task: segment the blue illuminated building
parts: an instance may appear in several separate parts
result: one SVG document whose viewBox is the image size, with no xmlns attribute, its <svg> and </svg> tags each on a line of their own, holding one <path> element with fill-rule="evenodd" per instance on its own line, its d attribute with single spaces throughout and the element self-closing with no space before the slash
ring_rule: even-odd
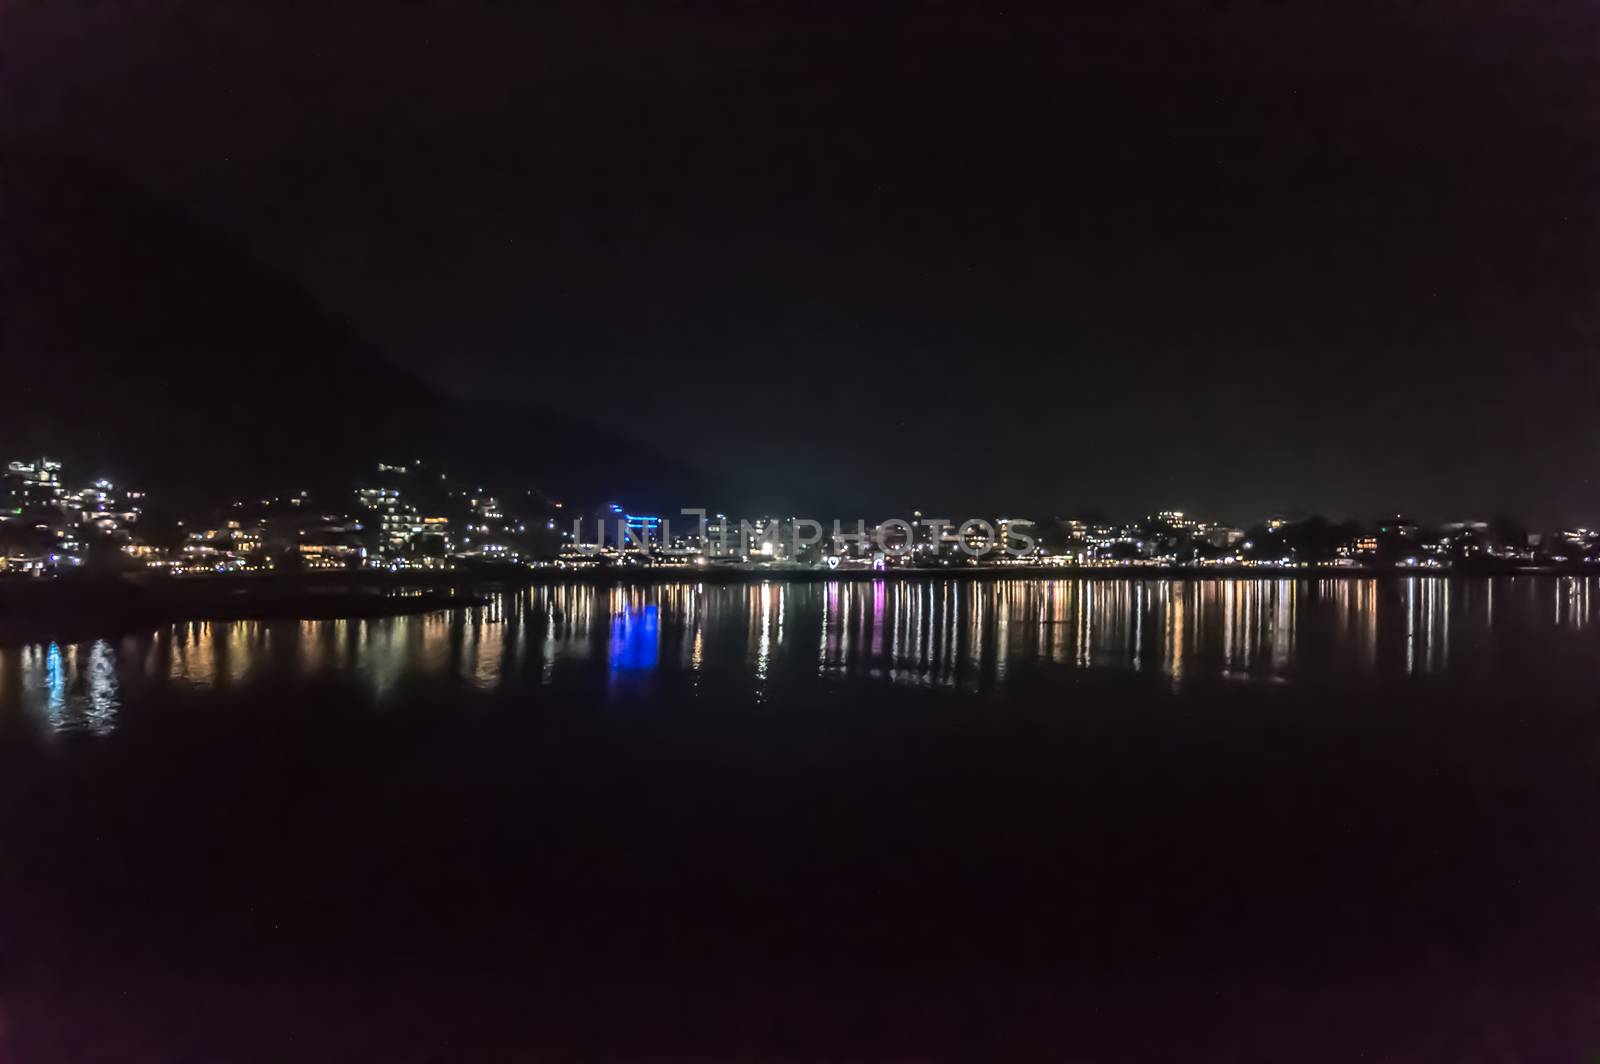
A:
<svg viewBox="0 0 1600 1064">
<path fill-rule="evenodd" d="M 654 516 L 624 514 L 626 528 L 630 542 L 636 542 L 652 547 L 661 546 L 661 518 Z"/>
</svg>

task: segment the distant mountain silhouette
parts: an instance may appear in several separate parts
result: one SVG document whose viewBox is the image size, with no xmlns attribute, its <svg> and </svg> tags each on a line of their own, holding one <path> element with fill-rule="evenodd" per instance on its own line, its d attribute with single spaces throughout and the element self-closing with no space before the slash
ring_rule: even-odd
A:
<svg viewBox="0 0 1600 1064">
<path fill-rule="evenodd" d="M 467 403 L 439 394 L 386 360 L 300 288 L 267 272 L 230 241 L 161 206 L 112 175 L 67 158 L 7 150 L 0 159 L 0 457 L 47 453 L 75 464 L 83 474 L 105 470 L 187 503 L 296 486 L 336 492 L 379 458 L 432 461 L 458 472 L 581 498 L 619 496 L 662 505 L 695 488 L 689 472 L 595 429 L 549 412 L 509 404 Z"/>
</svg>

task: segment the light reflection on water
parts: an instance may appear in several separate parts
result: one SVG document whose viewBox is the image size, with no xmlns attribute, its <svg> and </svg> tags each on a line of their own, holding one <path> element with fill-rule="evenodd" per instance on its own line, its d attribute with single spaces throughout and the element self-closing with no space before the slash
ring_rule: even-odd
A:
<svg viewBox="0 0 1600 1064">
<path fill-rule="evenodd" d="M 673 681 L 700 692 L 709 682 L 762 702 L 776 685 L 804 680 L 982 691 L 1000 689 L 1020 670 L 1098 670 L 1146 674 L 1175 689 L 1203 681 L 1312 683 L 1458 673 L 1502 666 L 1563 647 L 1586 656 L 1598 578 L 1538 577 L 1479 579 L 1417 577 L 1404 579 L 1158 580 L 1105 579 L 907 580 L 605 587 L 579 584 L 539 587 L 508 593 L 480 607 L 379 619 L 266 622 L 189 622 L 115 640 L 37 644 L 0 649 L 0 719 L 30 719 L 51 729 L 106 733 L 117 727 L 126 693 L 226 691 L 263 683 L 339 680 L 381 701 L 418 685 L 444 684 L 491 691 L 588 682 L 619 695 Z"/>
<path fill-rule="evenodd" d="M 50 643 L 0 649 L 0 706 L 9 711 L 16 707 L 25 707 L 54 730 L 104 734 L 114 730 L 120 708 L 119 653 L 106 639 L 76 644 Z M 125 653 L 137 655 L 137 647 L 127 647 Z"/>
</svg>

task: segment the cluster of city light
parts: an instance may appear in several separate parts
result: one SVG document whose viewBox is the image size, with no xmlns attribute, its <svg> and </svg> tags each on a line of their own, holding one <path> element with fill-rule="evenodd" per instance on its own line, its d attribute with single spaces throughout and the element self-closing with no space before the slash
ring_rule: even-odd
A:
<svg viewBox="0 0 1600 1064">
<path fill-rule="evenodd" d="M 9 461 L 0 484 L 0 572 L 36 575 L 80 568 L 86 563 L 91 543 L 105 540 L 124 545 L 132 541 L 132 532 L 141 515 L 143 492 L 117 489 L 113 483 L 101 477 L 80 488 L 69 488 L 63 478 L 62 463 L 47 458 Z"/>
<path fill-rule="evenodd" d="M 456 481 L 417 462 L 376 464 L 377 476 L 331 503 L 304 490 L 228 505 L 217 519 L 178 525 L 175 535 L 150 535 L 142 516 L 143 495 L 99 478 L 69 490 L 56 460 L 11 461 L 0 485 L 0 573 L 42 576 L 84 567 L 94 554 L 120 556 L 122 566 L 182 576 L 360 569 L 426 573 L 480 566 L 577 570 L 643 568 L 864 571 L 966 567 L 1119 569 L 1438 570 L 1474 563 L 1527 566 L 1600 566 L 1600 532 L 1583 526 L 1540 535 L 1508 534 L 1481 521 L 1457 521 L 1430 529 L 1399 515 L 1369 527 L 1343 526 L 1339 541 L 1307 544 L 1305 519 L 1273 514 L 1248 530 L 1165 509 L 1139 521 L 1115 523 L 1062 518 L 936 518 L 917 511 L 873 523 L 774 516 L 740 517 L 693 507 L 673 515 L 639 514 L 616 502 L 584 512 L 530 489 L 511 505 L 480 484 Z"/>
</svg>

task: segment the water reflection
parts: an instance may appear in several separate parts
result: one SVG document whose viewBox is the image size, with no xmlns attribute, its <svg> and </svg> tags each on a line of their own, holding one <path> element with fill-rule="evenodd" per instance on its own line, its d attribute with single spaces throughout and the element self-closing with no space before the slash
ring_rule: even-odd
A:
<svg viewBox="0 0 1600 1064">
<path fill-rule="evenodd" d="M 608 664 L 611 671 L 626 671 L 656 668 L 659 662 L 659 607 L 654 604 L 640 605 L 626 604 L 612 614 Z"/>
<path fill-rule="evenodd" d="M 52 730 L 105 734 L 114 729 L 121 707 L 121 686 L 118 669 L 119 654 L 107 640 L 80 643 L 50 643 L 0 650 L 0 717 L 9 720 L 20 710 L 44 722 Z M 127 652 L 137 654 L 137 646 Z"/>
<path fill-rule="evenodd" d="M 895 580 L 620 587 L 561 585 L 510 592 L 481 607 L 371 620 L 185 623 L 113 642 L 47 643 L 0 649 L 0 720 L 32 719 L 54 730 L 105 733 L 116 727 L 129 693 L 195 694 L 333 679 L 381 700 L 433 684 L 489 691 L 596 682 L 617 695 L 680 681 L 697 693 L 713 686 L 762 701 L 780 684 L 810 680 L 976 691 L 1002 688 L 1020 672 L 1106 670 L 1145 674 L 1175 690 L 1199 682 L 1306 683 L 1472 672 L 1543 654 L 1588 661 L 1597 578 L 1518 577 L 1487 580 L 1417 577 L 1400 579 L 1200 580 Z"/>
</svg>

